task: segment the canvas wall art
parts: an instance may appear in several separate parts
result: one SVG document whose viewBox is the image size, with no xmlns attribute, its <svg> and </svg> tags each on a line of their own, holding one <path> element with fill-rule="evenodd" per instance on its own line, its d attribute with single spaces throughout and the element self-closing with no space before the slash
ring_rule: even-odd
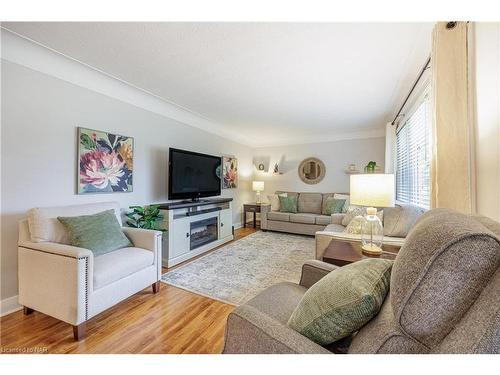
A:
<svg viewBox="0 0 500 375">
<path fill-rule="evenodd" d="M 238 163 L 236 158 L 232 157 L 224 156 L 223 159 L 223 188 L 225 189 L 238 188 Z"/>
<path fill-rule="evenodd" d="M 133 192 L 133 164 L 134 142 L 133 138 L 116 134 L 79 127 L 78 130 L 78 162 L 79 166 L 78 179 L 78 194 L 125 192 Z"/>
</svg>

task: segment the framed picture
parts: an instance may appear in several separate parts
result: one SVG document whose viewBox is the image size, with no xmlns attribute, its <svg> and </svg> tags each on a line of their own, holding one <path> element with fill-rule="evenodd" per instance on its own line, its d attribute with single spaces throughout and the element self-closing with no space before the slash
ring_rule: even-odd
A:
<svg viewBox="0 0 500 375">
<path fill-rule="evenodd" d="M 112 193 L 115 192 L 133 192 L 133 166 L 134 138 L 81 127 L 78 127 L 78 173 L 77 190 L 78 194 Z"/>
<path fill-rule="evenodd" d="M 238 187 L 238 162 L 236 158 L 228 156 L 223 156 L 223 177 L 222 181 L 223 185 L 223 189 L 229 189 Z"/>
</svg>

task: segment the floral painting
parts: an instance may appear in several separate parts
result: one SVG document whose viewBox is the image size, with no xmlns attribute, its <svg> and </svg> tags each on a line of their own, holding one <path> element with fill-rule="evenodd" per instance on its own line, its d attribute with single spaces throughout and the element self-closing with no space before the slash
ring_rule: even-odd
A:
<svg viewBox="0 0 500 375">
<path fill-rule="evenodd" d="M 238 182 L 238 163 L 236 158 L 232 157 L 228 157 L 224 156 L 223 159 L 223 188 L 226 189 L 237 188 Z"/>
<path fill-rule="evenodd" d="M 133 149 L 134 147 L 133 138 L 125 136 L 79 127 L 78 130 L 78 158 L 79 162 L 78 185 L 78 194 L 96 193 L 129 192 L 133 191 Z"/>
</svg>

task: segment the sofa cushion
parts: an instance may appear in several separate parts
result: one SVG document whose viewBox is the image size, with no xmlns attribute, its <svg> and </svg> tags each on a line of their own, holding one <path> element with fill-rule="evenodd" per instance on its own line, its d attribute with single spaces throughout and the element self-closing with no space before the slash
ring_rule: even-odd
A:
<svg viewBox="0 0 500 375">
<path fill-rule="evenodd" d="M 298 213 L 306 213 L 321 214 L 322 202 L 322 193 L 300 193 L 298 197 Z"/>
<path fill-rule="evenodd" d="M 271 211 L 278 211 L 280 210 L 280 206 L 279 195 L 277 194 L 270 194 L 269 196 L 268 194 L 268 199 L 271 206 Z M 287 196 L 287 194 L 286 193 L 282 193 L 281 196 Z"/>
<path fill-rule="evenodd" d="M 296 213 L 298 214 L 290 214 L 290 222 L 300 223 L 305 224 L 315 224 L 316 215 L 314 214 L 300 213 Z"/>
<path fill-rule="evenodd" d="M 290 221 L 290 215 L 289 213 L 279 212 L 268 212 L 267 215 L 267 220 L 281 221 L 288 222 Z"/>
<path fill-rule="evenodd" d="M 125 236 L 113 210 L 108 210 L 92 215 L 87 215 L 72 217 L 58 217 L 57 219 L 61 222 L 68 233 L 71 245 L 91 250 L 95 256 L 101 255 L 125 247 L 133 246 L 129 239 Z"/>
<path fill-rule="evenodd" d="M 330 225 L 332 221 L 332 219 L 330 215 L 316 215 L 315 218 L 315 223 L 319 225 Z"/>
<path fill-rule="evenodd" d="M 362 230 L 362 226 L 366 219 L 362 216 L 355 216 L 345 228 L 344 231 L 345 233 L 354 234 L 361 234 Z"/>
<path fill-rule="evenodd" d="M 99 289 L 145 268 L 152 265 L 154 261 L 154 253 L 148 250 L 132 247 L 126 247 L 94 258 L 94 274 L 93 276 L 94 290 Z"/>
<path fill-rule="evenodd" d="M 500 243 L 498 238 L 489 230 L 473 218 L 448 209 L 436 209 L 424 213 L 410 232 L 395 261 L 391 282 L 391 299 L 396 321 L 404 332 L 430 348 L 436 346 L 455 327 L 477 298 L 500 264 Z"/>
<path fill-rule="evenodd" d="M 419 207 L 412 205 L 398 205 L 394 207 L 384 208 L 384 235 L 394 237 L 406 237 L 411 228 L 413 227 L 417 219 L 423 214 L 425 210 Z"/>
<path fill-rule="evenodd" d="M 343 213 L 347 212 L 348 209 L 350 205 L 350 196 L 349 194 L 335 193 L 334 194 L 334 198 L 337 199 L 345 199 L 345 203 L 343 208 L 342 211 Z"/>
<path fill-rule="evenodd" d="M 279 195 L 280 205 L 280 212 L 297 213 L 297 196 L 287 196 Z"/>
<path fill-rule="evenodd" d="M 75 216 L 95 214 L 106 210 L 113 209 L 121 227 L 121 217 L 119 204 L 115 202 L 101 202 L 101 203 L 77 205 L 29 209 L 27 214 L 30 233 L 31 241 L 36 242 L 53 242 L 66 244 L 70 244 L 70 240 L 67 232 L 61 222 L 57 220 L 57 216 Z"/>
<path fill-rule="evenodd" d="M 324 203 L 324 214 L 327 215 L 342 213 L 343 208 L 346 201 L 345 199 L 339 199 L 332 197 L 328 197 Z"/>
<path fill-rule="evenodd" d="M 475 216 L 473 216 L 474 219 L 479 222 L 499 237 L 500 237 L 500 223 L 489 218 L 485 216 L 479 215 Z"/>
<path fill-rule="evenodd" d="M 365 259 L 333 270 L 308 289 L 288 321 L 290 327 L 320 345 L 326 345 L 348 336 L 359 329 L 379 312 L 389 288 L 390 274 L 393 261 L 381 259 Z"/>
<path fill-rule="evenodd" d="M 395 322 L 395 318 L 392 309 L 389 293 L 385 300 L 379 313 L 363 327 L 357 333 L 354 337 L 348 350 L 348 354 L 393 354 L 428 353 L 430 350 L 420 343 L 413 339 L 404 335 Z"/>
<path fill-rule="evenodd" d="M 282 283 L 275 284 L 265 290 L 247 302 L 246 305 L 249 305 L 255 308 L 285 325 L 303 296 L 307 289 L 306 288 L 295 283 L 287 282 L 280 282 Z"/>
<path fill-rule="evenodd" d="M 359 216 L 364 216 L 366 211 L 365 207 L 351 206 L 346 213 L 343 219 L 342 220 L 342 225 L 347 226 L 354 217 Z"/>
</svg>

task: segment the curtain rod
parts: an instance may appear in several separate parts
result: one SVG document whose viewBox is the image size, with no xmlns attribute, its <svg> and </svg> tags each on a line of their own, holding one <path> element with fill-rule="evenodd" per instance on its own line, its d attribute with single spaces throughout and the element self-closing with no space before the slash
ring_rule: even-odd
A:
<svg viewBox="0 0 500 375">
<path fill-rule="evenodd" d="M 396 121 L 401 114 L 402 111 L 409 99 L 416 87 L 424 73 L 429 67 L 430 61 L 431 61 L 431 57 L 429 57 L 426 61 L 426 62 L 419 75 L 417 79 L 413 85 L 410 91 L 399 110 L 391 124 L 392 125 L 394 125 Z"/>
</svg>

